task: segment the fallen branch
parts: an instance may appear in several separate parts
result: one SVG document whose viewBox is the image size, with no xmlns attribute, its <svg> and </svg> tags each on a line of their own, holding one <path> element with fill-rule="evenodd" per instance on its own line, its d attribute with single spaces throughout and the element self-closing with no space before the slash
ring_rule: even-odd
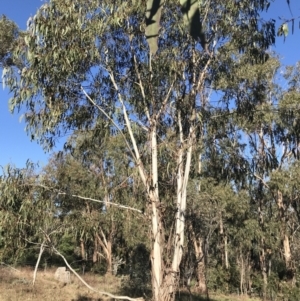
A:
<svg viewBox="0 0 300 301">
<path fill-rule="evenodd" d="M 121 300 L 138 301 L 144 301 L 144 298 L 140 297 L 141 298 L 131 298 L 127 296 L 117 296 L 107 292 L 101 291 L 99 291 L 95 289 L 85 282 L 80 276 L 69 264 L 66 259 L 56 248 L 52 246 L 53 251 L 59 256 L 63 259 L 66 265 L 73 274 L 88 288 L 92 291 L 109 297 L 115 299 Z M 48 240 L 50 240 L 49 236 L 48 238 L 47 236 Z"/>
<path fill-rule="evenodd" d="M 52 244 L 51 240 L 49 236 L 46 232 L 41 229 L 41 230 L 44 234 L 46 239 L 54 252 L 54 253 L 62 258 L 66 265 L 73 274 L 88 288 L 92 291 L 114 299 L 122 300 L 137 301 L 144 301 L 144 298 L 140 297 L 141 298 L 131 298 L 127 296 L 117 296 L 107 292 L 97 290 L 92 287 L 82 279 L 78 273 L 72 268 L 66 259 Z M 42 250 L 42 245 L 41 248 L 40 250 Z M 43 245 L 45 243 L 44 241 Z"/>
<path fill-rule="evenodd" d="M 32 284 L 34 286 L 36 278 L 38 266 L 39 266 L 40 260 L 45 249 L 45 241 L 41 244 L 40 249 L 40 250 L 38 258 L 36 263 L 35 268 L 33 275 L 33 279 Z"/>
</svg>

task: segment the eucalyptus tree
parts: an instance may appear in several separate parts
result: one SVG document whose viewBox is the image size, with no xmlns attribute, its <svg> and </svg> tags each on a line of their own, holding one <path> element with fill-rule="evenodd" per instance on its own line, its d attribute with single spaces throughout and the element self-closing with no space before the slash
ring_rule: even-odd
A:
<svg viewBox="0 0 300 301">
<path fill-rule="evenodd" d="M 283 150 L 278 151 L 278 168 L 274 168 L 271 177 L 272 191 L 278 207 L 278 217 L 281 227 L 281 232 L 280 234 L 282 242 L 284 260 L 287 270 L 291 269 L 292 253 L 290 243 L 292 232 L 289 226 L 289 216 L 291 216 L 297 212 L 293 206 L 294 202 L 292 197 L 294 189 L 293 185 L 290 186 L 290 176 L 283 182 L 288 186 L 289 193 L 287 193 L 287 188 L 281 185 L 282 177 L 291 168 L 291 173 L 295 172 L 294 167 L 299 159 L 299 121 L 298 104 L 300 95 L 299 74 L 300 66 L 299 62 L 294 66 L 287 66 L 283 74 L 284 78 L 287 82 L 287 86 L 283 87 L 279 96 L 276 110 L 278 115 L 274 129 L 275 143 L 283 145 Z"/>
<path fill-rule="evenodd" d="M 265 288 L 267 284 L 267 262 L 265 253 L 267 248 L 263 231 L 266 225 L 266 220 L 264 220 L 267 188 L 265 184 L 266 179 L 273 168 L 277 168 L 277 164 L 275 140 L 273 128 L 275 123 L 276 115 L 273 114 L 273 104 L 277 99 L 276 86 L 274 83 L 274 77 L 280 64 L 275 58 L 269 58 L 269 60 L 261 65 L 253 65 L 245 64 L 236 69 L 235 77 L 222 78 L 215 83 L 224 87 L 224 101 L 230 104 L 233 98 L 236 100 L 236 106 L 232 111 L 233 120 L 234 120 L 235 133 L 239 133 L 240 138 L 235 142 L 244 143 L 244 150 L 245 154 L 236 157 L 242 159 L 230 166 L 235 166 L 236 172 L 236 177 L 244 176 L 244 180 L 237 178 L 237 183 L 245 183 L 249 191 L 249 194 L 257 208 L 256 210 L 259 214 L 258 220 L 261 228 L 260 236 L 261 253 L 260 257 L 262 274 L 264 278 Z M 244 57 L 240 57 L 241 61 L 248 60 Z"/>
<path fill-rule="evenodd" d="M 0 49 L 0 59 L 1 67 L 4 67 L 8 65 L 11 65 L 13 62 L 10 56 L 13 50 L 14 44 L 17 38 L 19 33 L 17 25 L 12 21 L 8 19 L 5 15 L 2 15 L 0 19 L 0 40 L 1 44 Z"/>
<path fill-rule="evenodd" d="M 34 165 L 28 162 L 26 168 L 20 169 L 10 166 L 3 168 L 3 173 L 0 178 L 0 201 L 1 215 L 0 224 L 1 232 L 0 236 L 1 244 L 1 258 L 4 260 L 9 259 L 12 263 L 16 263 L 21 258 L 26 258 L 30 249 L 40 248 L 44 240 L 45 234 L 52 235 L 54 242 L 61 234 L 64 226 L 56 216 L 57 211 L 53 202 L 49 201 L 54 199 L 54 195 L 40 186 L 40 179 L 35 169 Z"/>
<path fill-rule="evenodd" d="M 263 280 L 263 292 L 266 299 L 268 280 L 272 267 L 272 260 L 282 256 L 286 267 L 286 275 L 295 273 L 291 267 L 292 258 L 291 245 L 291 229 L 289 225 L 289 219 L 294 220 L 294 210 L 292 206 L 292 198 L 286 193 L 284 197 L 281 189 L 285 191 L 280 180 L 290 162 L 297 160 L 298 146 L 298 125 L 297 102 L 299 98 L 299 74 L 297 70 L 298 66 L 294 68 L 289 67 L 284 75 L 288 85 L 286 89 L 278 85 L 278 79 L 280 67 L 278 59 L 270 57 L 268 61 L 262 65 L 251 66 L 246 64 L 235 71 L 235 77 L 223 77 L 217 80 L 216 84 L 224 88 L 224 101 L 228 103 L 233 99 L 237 99 L 237 106 L 229 112 L 233 117 L 233 124 L 236 129 L 235 133 L 239 133 L 242 138 L 241 142 L 245 144 L 245 153 L 242 160 L 234 160 L 237 164 L 232 163 L 228 166 L 239 167 L 235 175 L 239 175 L 238 171 L 244 170 L 240 174 L 246 176 L 246 181 L 237 180 L 240 186 L 243 181 L 249 190 L 251 214 L 256 213 L 259 226 L 255 232 L 257 237 L 252 241 L 259 245 L 259 252 L 255 255 L 259 261 Z M 224 158 L 220 163 L 221 170 L 225 170 L 224 165 Z M 220 151 L 222 159 L 227 152 Z M 280 236 L 280 245 L 274 237 Z M 274 178 L 269 184 L 270 178 Z M 278 213 L 274 216 L 274 211 Z M 219 176 L 223 173 L 218 172 Z"/>
<path fill-rule="evenodd" d="M 128 248 L 145 241 L 145 219 L 142 213 L 142 207 L 140 186 L 136 180 L 135 171 L 123 162 L 128 159 L 123 138 L 118 135 L 113 135 L 108 137 L 94 136 L 97 128 L 83 133 L 75 133 L 68 141 L 66 145 L 67 150 L 54 155 L 43 172 L 45 184 L 51 189 L 58 192 L 58 197 L 55 202 L 61 212 L 60 216 L 70 225 L 70 234 L 76 238 L 80 247 L 82 260 L 86 263 L 87 258 L 95 264 L 103 257 L 106 262 L 106 273 L 115 273 L 114 268 L 115 257 L 120 257 L 125 255 Z M 137 231 L 135 238 L 130 234 Z M 88 251 L 87 245 L 91 245 Z"/>
<path fill-rule="evenodd" d="M 182 13 L 178 4 L 171 1 L 164 9 L 160 19 L 162 27 L 158 40 L 158 49 L 155 56 L 153 50 L 149 50 L 142 23 L 144 12 L 138 1 L 129 2 L 85 0 L 69 1 L 52 0 L 42 6 L 30 21 L 28 31 L 24 38 L 20 38 L 14 52 L 15 58 L 22 59 L 24 67 L 18 75 L 12 67 L 6 75 L 6 83 L 10 86 L 13 96 L 10 100 L 11 110 L 25 106 L 27 129 L 32 139 L 37 139 L 46 147 L 52 147 L 60 135 L 73 129 L 85 130 L 101 123 L 105 133 L 119 131 L 125 142 L 129 160 L 125 162 L 137 170 L 144 189 L 144 202 L 152 234 L 151 241 L 151 258 L 153 300 L 173 300 L 178 285 L 180 264 L 185 244 L 184 230 L 188 183 L 194 146 L 201 131 L 201 100 L 206 90 L 220 71 L 231 73 L 228 61 L 235 62 L 235 57 L 228 55 L 235 49 L 242 50 L 250 63 L 266 59 L 265 51 L 274 41 L 274 20 L 261 22 L 260 13 L 268 7 L 268 1 L 211 1 L 199 6 L 196 10 L 195 21 L 201 20 L 209 44 L 203 47 L 202 33 L 196 32 L 197 39 L 187 34 L 181 21 Z M 164 192 L 160 178 L 161 173 L 167 176 L 173 185 L 173 196 L 166 199 L 173 201 L 173 228 L 165 227 L 165 205 Z M 166 256 L 166 245 L 171 246 Z M 170 153 L 160 151 L 170 148 Z"/>
</svg>

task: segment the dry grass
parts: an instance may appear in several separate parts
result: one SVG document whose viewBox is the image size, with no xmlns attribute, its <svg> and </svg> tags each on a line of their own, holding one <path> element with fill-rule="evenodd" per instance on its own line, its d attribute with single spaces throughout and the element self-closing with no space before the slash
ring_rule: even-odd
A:
<svg viewBox="0 0 300 301">
<path fill-rule="evenodd" d="M 229 295 L 230 296 L 226 295 L 210 293 L 209 296 L 209 300 L 212 301 L 261 301 L 261 299 L 254 298 L 250 298 L 249 296 Z M 176 301 L 207 301 L 207 297 L 203 295 L 199 295 L 195 293 L 191 295 L 185 290 L 184 290 L 180 292 L 176 298 Z"/>
<path fill-rule="evenodd" d="M 71 283 L 67 285 L 62 284 L 56 281 L 54 278 L 55 269 L 49 269 L 46 271 L 38 271 L 36 282 L 34 286 L 32 286 L 33 268 L 22 268 L 17 270 L 9 267 L 0 266 L 0 301 L 79 301 L 107 301 L 112 299 L 100 295 L 91 291 L 87 288 L 73 275 L 71 275 Z M 89 284 L 96 289 L 112 293 L 117 295 L 122 291 L 121 284 L 121 279 L 117 277 L 109 276 L 104 277 L 93 274 L 87 274 L 81 277 Z M 251 300 L 245 297 L 232 295 L 230 296 L 216 295 L 210 294 L 210 301 L 248 301 Z M 183 291 L 177 295 L 176 301 L 203 301 L 207 299 L 203 297 L 196 294 L 191 295 L 187 292 Z M 253 299 L 250 301 L 259 301 L 259 299 Z"/>
<path fill-rule="evenodd" d="M 111 299 L 92 292 L 87 288 L 73 275 L 71 275 L 71 284 L 65 285 L 58 282 L 54 279 L 55 270 L 39 271 L 37 275 L 36 283 L 32 287 L 32 282 L 33 268 L 23 268 L 16 270 L 9 267 L 0 267 L 0 301 L 41 301 L 39 300 L 48 301 L 107 301 Z M 120 279 L 111 276 L 101 277 L 97 275 L 87 274 L 81 277 L 95 289 L 112 293 L 117 293 L 120 288 Z"/>
</svg>

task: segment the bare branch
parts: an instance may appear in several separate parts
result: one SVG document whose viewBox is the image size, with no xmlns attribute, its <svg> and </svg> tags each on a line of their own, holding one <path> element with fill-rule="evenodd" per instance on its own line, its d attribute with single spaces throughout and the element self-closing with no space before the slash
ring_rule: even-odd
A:
<svg viewBox="0 0 300 301">
<path fill-rule="evenodd" d="M 129 206 L 123 205 L 120 204 L 107 201 L 104 201 L 91 198 L 78 195 L 74 194 L 69 194 L 65 192 L 58 191 L 58 190 L 44 185 L 42 184 L 26 184 L 28 185 L 41 187 L 48 190 L 52 190 L 56 191 L 58 195 L 64 195 L 73 197 L 85 200 L 87 200 L 95 202 L 104 204 L 108 204 L 119 208 L 129 210 L 138 212 L 142 214 L 144 213 L 140 210 Z"/>
<path fill-rule="evenodd" d="M 100 294 L 103 295 L 107 296 L 113 299 L 121 300 L 138 301 L 144 301 L 144 298 L 140 297 L 141 298 L 131 298 L 127 296 L 117 296 L 107 292 L 101 291 L 99 291 L 92 287 L 87 283 L 86 283 L 84 279 L 82 279 L 78 273 L 72 268 L 66 259 L 56 248 L 52 246 L 53 251 L 59 256 L 63 259 L 66 265 L 73 274 L 90 290 Z M 50 241 L 50 239 L 48 236 L 48 240 Z"/>
<path fill-rule="evenodd" d="M 144 104 L 145 112 L 149 122 L 150 122 L 150 114 L 148 108 L 146 104 L 146 98 L 144 90 L 144 86 L 143 86 L 140 73 L 138 69 L 137 62 L 135 54 L 133 54 L 134 63 L 135 67 L 135 71 L 136 71 L 139 82 L 138 84 L 141 90 L 141 92 Z"/>
<path fill-rule="evenodd" d="M 107 204 L 120 208 L 129 210 L 138 212 L 142 214 L 144 213 L 141 210 L 131 207 L 115 203 L 106 201 L 99 200 L 87 197 L 85 197 L 78 195 L 71 194 L 70 196 L 85 200 L 87 200 L 99 203 Z M 59 192 L 58 194 L 63 195 L 68 195 L 68 194 L 63 192 Z"/>
<path fill-rule="evenodd" d="M 94 100 L 90 97 L 84 89 L 85 88 L 81 87 L 82 90 L 85 95 L 90 102 L 96 107 L 113 123 L 121 134 L 124 139 L 126 144 L 128 148 L 131 153 L 131 154 L 135 161 L 137 161 L 137 159 L 132 151 L 128 141 L 120 128 L 115 122 L 101 107 L 96 104 Z"/>
<path fill-rule="evenodd" d="M 124 102 L 119 91 L 118 86 L 116 83 L 112 72 L 110 72 L 109 75 L 112 83 L 118 94 L 118 97 L 123 109 L 123 111 L 124 117 L 129 134 L 130 134 L 131 142 L 133 146 L 136 158 L 138 169 L 143 183 L 148 192 L 149 190 L 149 184 L 147 183 L 147 179 L 145 171 L 142 166 L 142 163 L 140 154 L 137 145 L 136 140 L 133 134 L 133 132 L 129 118 L 127 112 Z"/>
<path fill-rule="evenodd" d="M 253 175 L 262 182 L 262 183 L 265 187 L 269 189 L 270 188 L 268 184 L 259 176 L 255 173 Z"/>
<path fill-rule="evenodd" d="M 40 249 L 40 251 L 38 257 L 35 267 L 33 275 L 33 279 L 32 284 L 34 286 L 36 278 L 37 272 L 38 267 L 43 253 L 45 249 L 45 241 L 41 244 Z"/>
<path fill-rule="evenodd" d="M 161 107 L 158 113 L 157 114 L 156 118 L 158 119 L 161 114 L 165 109 L 166 105 L 171 93 L 173 87 L 175 82 L 176 78 L 175 78 L 170 87 L 165 98 L 162 103 Z"/>
</svg>

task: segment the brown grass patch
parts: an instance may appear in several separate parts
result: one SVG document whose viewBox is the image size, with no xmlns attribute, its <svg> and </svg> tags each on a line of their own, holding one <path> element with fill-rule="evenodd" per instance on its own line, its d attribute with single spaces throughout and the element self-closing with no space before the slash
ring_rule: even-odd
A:
<svg viewBox="0 0 300 301">
<path fill-rule="evenodd" d="M 57 282 L 54 278 L 55 269 L 49 269 L 46 271 L 38 270 L 36 282 L 33 287 L 32 284 L 33 269 L 29 268 L 11 269 L 13 268 L 1 266 L 0 269 L 0 301 L 41 301 L 39 300 L 48 301 L 107 301 L 111 299 L 91 291 L 82 284 L 77 277 L 71 274 L 71 283 L 66 285 Z M 105 277 L 92 274 L 85 274 L 82 278 L 89 284 L 96 289 L 116 294 L 120 288 L 120 281 L 117 277 L 109 276 Z"/>
<path fill-rule="evenodd" d="M 57 282 L 54 278 L 55 269 L 39 270 L 37 274 L 36 284 L 32 287 L 33 272 L 33 268 L 25 268 L 15 269 L 5 266 L 0 266 L 0 301 L 107 301 L 114 300 L 91 291 L 82 284 L 78 278 L 71 274 L 71 283 L 66 285 Z M 117 295 L 122 294 L 122 282 L 120 277 L 108 276 L 100 276 L 96 274 L 87 273 L 81 277 L 90 285 L 96 289 Z M 176 301 L 202 301 L 206 300 L 205 296 L 194 293 L 191 296 L 187 291 L 183 290 L 177 296 Z M 210 301 L 249 301 L 250 299 L 244 296 L 239 296 L 233 295 L 229 296 L 210 294 Z M 251 299 L 253 301 L 257 301 L 260 299 Z"/>
</svg>

